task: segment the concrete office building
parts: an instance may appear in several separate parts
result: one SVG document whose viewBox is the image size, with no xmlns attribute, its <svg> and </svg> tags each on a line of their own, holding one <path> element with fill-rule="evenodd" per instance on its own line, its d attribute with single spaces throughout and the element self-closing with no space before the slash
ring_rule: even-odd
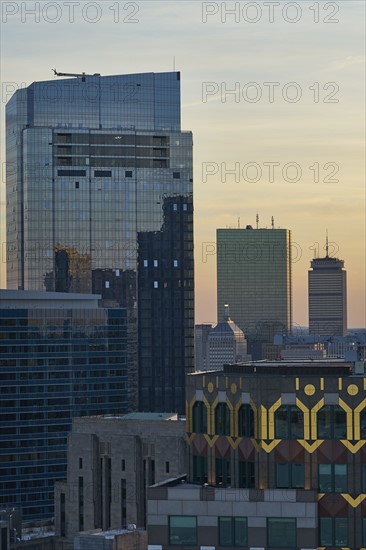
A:
<svg viewBox="0 0 366 550">
<path fill-rule="evenodd" d="M 286 229 L 253 229 L 250 225 L 243 229 L 217 229 L 217 305 L 218 319 L 222 319 L 224 312 L 224 304 L 230 304 L 231 316 L 250 341 L 261 341 L 272 342 L 275 333 L 287 334 L 291 332 L 292 320 L 292 282 L 291 259 L 291 232 Z"/>
<path fill-rule="evenodd" d="M 138 346 L 132 346 L 129 362 L 131 370 L 140 364 L 139 383 L 142 393 L 140 407 L 147 410 L 174 410 L 184 413 L 184 376 L 194 369 L 193 241 L 192 164 L 192 133 L 181 131 L 180 100 L 180 72 L 107 76 L 89 75 L 34 83 L 16 92 L 6 105 L 7 201 L 7 287 L 12 289 L 94 293 L 101 294 L 105 307 L 126 307 L 130 318 L 137 319 L 137 311 L 146 310 L 146 316 L 138 324 Z M 148 234 L 157 236 L 164 232 L 164 244 L 170 243 L 169 262 L 160 262 L 161 250 L 150 260 L 144 248 Z M 164 288 L 163 308 L 154 310 L 154 319 L 149 313 Z M 138 264 L 148 268 L 148 282 L 143 274 L 138 278 Z M 156 353 L 156 348 L 169 348 L 169 353 Z M 152 285 L 148 289 L 144 286 L 138 291 L 138 283 Z M 137 408 L 137 396 L 130 408 Z M 172 329 L 166 331 L 167 319 Z"/>
<path fill-rule="evenodd" d="M 326 336 L 346 336 L 347 332 L 347 296 L 346 273 L 344 269 L 344 261 L 333 257 L 329 257 L 327 252 L 326 257 L 314 259 L 311 263 L 311 269 L 308 273 L 308 292 L 309 314 L 309 334 L 317 337 Z"/>
<path fill-rule="evenodd" d="M 148 528 L 149 544 L 162 550 L 172 550 L 179 545 L 196 550 L 203 547 L 220 548 L 227 546 L 231 548 L 298 550 L 326 548 L 360 549 L 366 547 L 366 516 L 364 498 L 366 494 L 366 439 L 365 362 L 348 363 L 343 361 L 326 361 L 258 362 L 229 366 L 220 372 L 187 375 L 187 435 L 189 454 L 189 473 L 185 484 L 179 478 L 148 489 Z"/>
<path fill-rule="evenodd" d="M 143 528 L 146 524 L 146 491 L 148 486 L 170 478 L 175 478 L 187 472 L 185 433 L 185 422 L 172 413 L 131 413 L 126 415 L 100 416 L 75 419 L 68 440 L 67 481 L 56 485 L 55 521 L 56 535 L 72 538 L 81 531 L 116 529 L 126 528 L 130 523 Z"/>
<path fill-rule="evenodd" d="M 127 346 L 127 312 L 125 308 L 106 309 L 98 306 L 100 295 L 23 291 L 0 290 L 0 483 L 0 506 L 21 508 L 23 521 L 27 522 L 52 518 L 54 514 L 54 482 L 66 478 L 66 441 L 73 417 L 95 414 L 119 414 L 127 412 L 128 401 Z"/>
<path fill-rule="evenodd" d="M 209 359 L 208 370 L 221 370 L 225 364 L 230 364 L 251 359 L 247 352 L 247 342 L 243 331 L 230 319 L 229 312 L 229 306 L 225 305 L 223 320 L 213 327 L 208 336 L 209 354 Z"/>
</svg>

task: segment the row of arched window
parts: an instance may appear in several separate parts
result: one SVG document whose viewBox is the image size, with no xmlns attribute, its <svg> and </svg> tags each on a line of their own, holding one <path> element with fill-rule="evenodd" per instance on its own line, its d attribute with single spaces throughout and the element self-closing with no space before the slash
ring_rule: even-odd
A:
<svg viewBox="0 0 366 550">
<path fill-rule="evenodd" d="M 324 405 L 317 413 L 317 435 L 318 439 L 347 439 L 347 419 L 346 412 L 338 405 Z M 278 408 L 275 412 L 275 439 L 304 439 L 304 416 L 302 411 L 295 405 L 285 405 Z M 239 408 L 237 421 L 238 429 L 238 436 L 251 438 L 255 437 L 254 430 L 254 412 L 252 408 L 249 404 L 244 404 Z M 218 403 L 214 412 L 215 435 L 230 435 L 230 409 L 226 403 Z M 195 433 L 207 433 L 207 408 L 203 402 L 198 401 L 193 405 L 192 418 L 192 431 Z M 361 438 L 366 437 L 366 409 L 361 412 L 360 423 L 360 428 Z"/>
</svg>

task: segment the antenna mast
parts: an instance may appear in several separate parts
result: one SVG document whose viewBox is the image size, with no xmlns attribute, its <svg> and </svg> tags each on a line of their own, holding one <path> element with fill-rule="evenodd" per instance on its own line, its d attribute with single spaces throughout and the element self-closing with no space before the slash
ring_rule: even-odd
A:
<svg viewBox="0 0 366 550">
<path fill-rule="evenodd" d="M 273 230 L 274 228 L 274 218 L 272 215 L 271 220 L 271 226 Z"/>
<path fill-rule="evenodd" d="M 326 258 L 330 257 L 329 256 L 329 248 L 328 233 L 328 229 L 326 229 Z"/>
<path fill-rule="evenodd" d="M 256 218 L 256 227 L 258 230 L 259 226 L 259 215 L 257 211 Z"/>
</svg>

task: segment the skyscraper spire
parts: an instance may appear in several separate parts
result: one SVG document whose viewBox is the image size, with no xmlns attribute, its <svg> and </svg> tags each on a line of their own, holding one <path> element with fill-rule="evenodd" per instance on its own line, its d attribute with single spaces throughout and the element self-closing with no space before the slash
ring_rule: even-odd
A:
<svg viewBox="0 0 366 550">
<path fill-rule="evenodd" d="M 329 248 L 328 235 L 328 231 L 326 228 L 326 256 L 328 259 L 329 255 Z"/>
</svg>

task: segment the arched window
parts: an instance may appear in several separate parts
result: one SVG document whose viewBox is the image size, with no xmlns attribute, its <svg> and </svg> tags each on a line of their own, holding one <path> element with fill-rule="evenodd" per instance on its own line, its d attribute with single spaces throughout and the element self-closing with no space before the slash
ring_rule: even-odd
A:
<svg viewBox="0 0 366 550">
<path fill-rule="evenodd" d="M 192 414 L 192 429 L 194 433 L 207 433 L 207 409 L 205 405 L 202 401 L 198 401 L 193 405 Z"/>
<path fill-rule="evenodd" d="M 230 413 L 227 404 L 223 403 L 219 403 L 215 409 L 215 434 L 220 435 L 230 435 Z"/>
<path fill-rule="evenodd" d="M 345 439 L 347 434 L 346 412 L 338 405 L 327 405 L 320 409 L 317 414 L 317 437 L 320 439 Z"/>
<path fill-rule="evenodd" d="M 275 437 L 278 439 L 304 439 L 303 413 L 296 405 L 287 405 L 285 406 L 281 406 L 275 413 Z"/>
<path fill-rule="evenodd" d="M 241 406 L 238 412 L 238 433 L 239 437 L 243 437 L 252 438 L 254 437 L 254 412 L 252 408 L 249 404 L 246 404 Z"/>
</svg>

